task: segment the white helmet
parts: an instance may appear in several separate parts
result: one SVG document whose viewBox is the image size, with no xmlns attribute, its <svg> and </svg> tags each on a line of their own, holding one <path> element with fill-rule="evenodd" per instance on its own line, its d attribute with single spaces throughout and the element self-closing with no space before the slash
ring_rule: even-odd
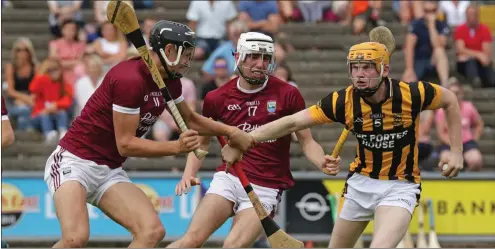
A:
<svg viewBox="0 0 495 249">
<path fill-rule="evenodd" d="M 250 84 L 263 84 L 268 76 L 268 74 L 272 73 L 275 67 L 275 48 L 273 40 L 271 37 L 261 33 L 255 32 L 248 32 L 241 34 L 237 44 L 237 51 L 236 51 L 239 55 L 234 68 L 238 70 L 240 75 Z M 263 56 L 270 56 L 270 62 L 265 72 L 265 79 L 260 79 L 248 78 L 244 76 L 241 69 L 241 62 L 243 62 L 248 54 L 260 54 Z"/>
</svg>

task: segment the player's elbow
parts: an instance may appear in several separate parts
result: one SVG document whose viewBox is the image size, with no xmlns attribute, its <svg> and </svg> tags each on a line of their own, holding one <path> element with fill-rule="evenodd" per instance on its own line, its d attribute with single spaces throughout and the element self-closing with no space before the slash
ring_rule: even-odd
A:
<svg viewBox="0 0 495 249">
<path fill-rule="evenodd" d="M 2 134 L 2 148 L 4 148 L 13 144 L 15 140 L 15 136 L 13 131 L 9 131 L 9 132 Z"/>
<path fill-rule="evenodd" d="M 133 155 L 131 155 L 132 147 L 132 139 L 130 138 L 122 138 L 117 140 L 117 147 L 119 154 L 123 157 L 128 157 Z"/>
</svg>

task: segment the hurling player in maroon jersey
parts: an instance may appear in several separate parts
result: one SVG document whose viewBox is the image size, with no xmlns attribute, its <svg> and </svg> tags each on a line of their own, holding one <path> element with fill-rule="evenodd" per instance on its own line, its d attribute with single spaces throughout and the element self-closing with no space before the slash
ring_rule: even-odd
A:
<svg viewBox="0 0 495 249">
<path fill-rule="evenodd" d="M 90 203 L 105 212 L 109 217 L 129 230 L 133 237 L 130 247 L 154 247 L 165 237 L 165 230 L 152 203 L 142 190 L 132 183 L 122 167 L 122 163 L 129 157 L 159 157 L 189 152 L 199 147 L 199 134 L 228 136 L 232 147 L 243 140 L 250 139 L 246 133 L 235 127 L 231 127 L 211 120 L 194 113 L 183 100 L 180 79 L 190 66 L 190 61 L 194 53 L 195 41 L 194 32 L 187 26 L 177 23 L 163 20 L 155 24 L 151 31 L 150 44 L 153 51 L 153 60 L 159 67 L 172 97 L 190 130 L 181 134 L 178 141 L 158 142 L 141 138 L 152 126 L 165 109 L 165 100 L 169 102 L 168 95 L 163 96 L 142 58 L 134 58 L 117 64 L 106 75 L 102 83 L 91 97 L 58 146 L 47 161 L 45 168 L 45 180 L 53 197 L 63 236 L 54 247 L 83 247 L 89 239 L 89 221 L 86 203 Z M 239 149 L 246 151 L 250 145 Z"/>
<path fill-rule="evenodd" d="M 237 50 L 235 54 L 236 66 L 240 76 L 233 79 L 222 86 L 206 95 L 203 106 L 203 115 L 230 125 L 236 126 L 245 131 L 250 132 L 262 125 L 285 116 L 293 114 L 305 108 L 305 102 L 297 88 L 273 76 L 269 76 L 274 66 L 274 45 L 271 37 L 254 31 L 241 34 L 237 46 Z M 223 247 L 234 248 L 244 248 L 252 246 L 262 232 L 262 226 L 244 189 L 234 172 L 225 173 L 225 164 L 221 164 L 217 169 L 209 189 L 196 210 L 189 227 L 183 238 L 169 245 L 169 247 L 201 247 L 214 231 L 220 227 L 230 216 L 234 215 L 234 222 L 231 230 L 224 243 Z M 245 153 L 240 163 L 267 212 L 273 215 L 279 203 L 282 192 L 295 184 L 290 171 L 290 157 L 289 153 L 292 136 L 288 135 L 262 144 Z M 322 148 L 312 137 L 310 129 L 295 132 L 305 154 L 311 162 L 321 169 L 326 167 L 328 160 Z M 195 177 L 203 161 L 189 155 L 182 180 L 176 187 L 176 194 L 180 195 L 188 192 L 190 187 L 199 180 Z M 202 139 L 202 148 L 207 149 L 211 138 Z M 339 163 L 339 158 L 333 163 Z"/>
<path fill-rule="evenodd" d="M 5 102 L 3 96 L 1 98 L 1 116 L 2 122 L 1 126 L 2 126 L 1 134 L 2 138 L 2 143 L 0 147 L 5 148 L 13 143 L 15 139 L 14 132 L 9 119 L 8 115 L 8 111 L 7 111 Z"/>
</svg>

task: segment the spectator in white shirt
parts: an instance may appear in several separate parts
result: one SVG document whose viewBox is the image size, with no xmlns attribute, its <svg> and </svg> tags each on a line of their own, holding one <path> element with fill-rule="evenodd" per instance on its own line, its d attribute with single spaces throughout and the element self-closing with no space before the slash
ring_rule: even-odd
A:
<svg viewBox="0 0 495 249">
<path fill-rule="evenodd" d="M 90 98 L 102 81 L 104 76 L 103 71 L 103 63 L 100 57 L 95 54 L 91 54 L 84 57 L 85 70 L 85 74 L 76 82 L 75 89 L 75 95 L 76 105 L 75 116 L 78 116 L 88 100 Z"/>
<path fill-rule="evenodd" d="M 228 24 L 237 17 L 237 11 L 233 2 L 231 1 L 191 1 L 187 12 L 186 17 L 189 22 L 189 27 L 195 31 L 197 36 L 196 43 L 196 47 L 194 57 L 196 59 L 204 59 L 219 46 L 221 40 L 225 38 Z"/>
<path fill-rule="evenodd" d="M 448 25 L 451 27 L 456 27 L 466 22 L 466 10 L 470 3 L 470 1 L 440 1 L 439 7 L 441 12 L 446 16 L 446 20 Z"/>
</svg>

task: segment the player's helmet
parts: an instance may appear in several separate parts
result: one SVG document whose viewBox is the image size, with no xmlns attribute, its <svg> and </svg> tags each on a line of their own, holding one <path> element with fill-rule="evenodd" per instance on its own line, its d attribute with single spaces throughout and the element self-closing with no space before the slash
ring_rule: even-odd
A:
<svg viewBox="0 0 495 249">
<path fill-rule="evenodd" d="M 244 78 L 249 84 L 257 85 L 262 84 L 267 80 L 268 74 L 272 73 L 275 67 L 275 49 L 273 40 L 271 37 L 261 33 L 255 32 L 249 32 L 241 34 L 237 44 L 237 52 L 239 56 L 236 62 L 235 67 L 238 71 L 240 76 Z M 264 79 L 255 78 L 251 78 L 244 75 L 241 69 L 243 67 L 242 63 L 247 58 L 245 57 L 250 54 L 260 54 L 262 61 L 266 56 L 270 60 L 269 64 L 266 70 L 262 71 L 265 75 Z"/>
<path fill-rule="evenodd" d="M 191 58 L 190 57 L 186 66 L 188 69 L 183 72 L 172 72 L 167 66 L 175 66 L 179 64 L 183 52 L 188 48 L 195 48 L 196 44 L 195 37 L 195 33 L 186 25 L 179 23 L 165 20 L 161 20 L 154 25 L 152 29 L 149 42 L 152 50 L 156 52 L 170 79 L 177 79 L 182 77 L 190 67 Z M 177 51 L 177 57 L 175 61 L 170 61 L 165 54 L 164 47 L 169 44 L 174 44 Z M 193 51 L 192 56 L 194 53 L 194 49 Z"/>
<path fill-rule="evenodd" d="M 374 88 L 369 87 L 362 89 L 355 87 L 354 86 L 354 90 L 358 92 L 363 96 L 368 96 L 366 97 L 373 96 L 383 82 L 383 71 L 384 65 L 388 65 L 390 58 L 390 54 L 386 46 L 380 43 L 376 42 L 365 42 L 352 46 L 350 49 L 347 57 L 347 61 L 349 77 L 351 83 L 357 79 L 352 78 L 352 69 L 351 65 L 355 63 L 370 63 L 375 65 L 375 67 L 379 74 L 379 78 L 369 78 L 370 83 L 372 79 L 377 79 L 380 83 Z"/>
</svg>

